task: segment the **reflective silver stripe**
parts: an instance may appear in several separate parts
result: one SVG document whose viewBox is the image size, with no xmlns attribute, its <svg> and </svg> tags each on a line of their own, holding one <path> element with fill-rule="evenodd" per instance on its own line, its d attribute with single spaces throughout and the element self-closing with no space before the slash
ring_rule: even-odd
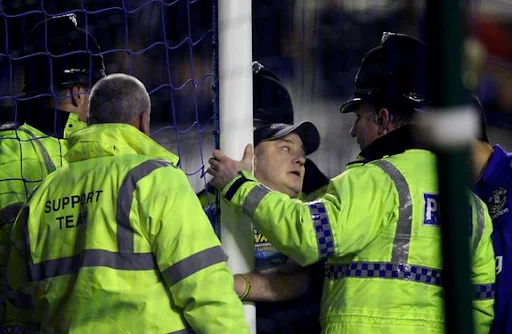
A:
<svg viewBox="0 0 512 334">
<path fill-rule="evenodd" d="M 265 195 L 269 193 L 271 190 L 264 186 L 260 184 L 251 189 L 251 190 L 244 201 L 242 208 L 243 213 L 247 215 L 252 218 L 254 214 L 257 207 Z"/>
<path fill-rule="evenodd" d="M 7 286 L 7 288 L 5 291 L 7 298 L 12 305 L 19 309 L 35 309 L 31 296 L 13 291 L 10 286 Z"/>
<path fill-rule="evenodd" d="M 347 264 L 325 264 L 325 278 L 331 280 L 340 280 L 347 277 L 356 278 L 370 278 L 393 279 L 404 280 L 438 286 L 440 287 L 442 283 L 442 271 L 439 269 L 400 263 L 382 262 L 354 262 Z"/>
<path fill-rule="evenodd" d="M 171 163 L 163 160 L 148 160 L 130 170 L 124 179 L 119 190 L 116 211 L 118 252 L 134 252 L 134 233 L 130 223 L 129 217 L 135 189 L 138 182 L 143 178 L 155 170 L 162 167 L 173 166 Z"/>
<path fill-rule="evenodd" d="M 187 328 L 182 330 L 166 333 L 169 334 L 195 334 L 195 331 L 190 328 Z"/>
<path fill-rule="evenodd" d="M 56 170 L 56 168 L 51 157 L 48 152 L 44 146 L 40 141 L 40 138 L 37 138 L 30 130 L 22 128 L 19 128 L 15 130 L 17 131 L 21 131 L 26 133 L 29 135 L 39 148 L 40 151 L 43 157 L 48 173 L 51 173 Z M 46 136 L 50 138 L 52 137 L 48 136 Z"/>
<path fill-rule="evenodd" d="M 0 227 L 4 225 L 5 224 L 13 224 L 18 213 L 21 209 L 23 205 L 22 201 L 17 203 L 14 203 L 7 206 L 1 209 L 0 210 Z"/>
<path fill-rule="evenodd" d="M 82 267 L 108 267 L 113 269 L 138 271 L 149 270 L 154 270 L 158 268 L 154 257 L 152 253 L 120 253 L 103 250 L 84 250 L 81 254 L 70 257 L 56 259 L 44 261 L 35 265 L 31 260 L 29 264 L 30 275 L 30 281 L 40 281 L 49 278 L 65 275 L 76 274 Z"/>
<path fill-rule="evenodd" d="M 399 170 L 389 162 L 384 160 L 379 160 L 372 163 L 382 169 L 391 179 L 394 183 L 398 194 L 399 204 L 399 216 L 396 229 L 391 258 L 391 262 L 396 263 L 407 263 L 409 251 L 412 226 L 412 216 L 413 212 L 412 203 L 412 199 L 407 181 Z"/>
<path fill-rule="evenodd" d="M 310 211 L 314 229 L 316 233 L 316 237 L 318 245 L 318 249 L 319 259 L 325 258 L 329 256 L 334 256 L 335 252 L 335 249 L 332 231 L 326 209 L 324 203 L 320 201 L 316 201 L 314 202 L 309 202 L 308 205 Z"/>
<path fill-rule="evenodd" d="M 477 223 L 476 238 L 474 239 L 473 248 L 473 252 L 475 252 L 482 237 L 485 221 L 484 209 L 481 202 L 478 197 L 474 194 L 472 194 L 474 200 L 477 213 Z"/>
<path fill-rule="evenodd" d="M 495 297 L 495 284 L 491 283 L 492 284 L 477 284 L 473 285 L 473 299 L 475 300 L 479 300 L 494 299 Z"/>
<path fill-rule="evenodd" d="M 163 271 L 162 275 L 169 286 L 175 285 L 187 277 L 197 272 L 210 266 L 228 260 L 221 246 L 215 246 L 194 254 L 172 265 Z"/>
</svg>

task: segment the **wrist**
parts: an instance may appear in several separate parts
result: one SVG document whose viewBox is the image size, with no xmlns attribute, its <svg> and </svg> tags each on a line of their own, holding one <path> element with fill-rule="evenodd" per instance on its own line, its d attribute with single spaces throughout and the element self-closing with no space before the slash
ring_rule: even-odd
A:
<svg viewBox="0 0 512 334">
<path fill-rule="evenodd" d="M 248 276 L 243 274 L 236 274 L 235 277 L 235 291 L 240 299 L 240 300 L 244 300 L 250 294 L 252 286 L 252 284 Z"/>
<path fill-rule="evenodd" d="M 244 292 L 246 287 L 246 283 L 244 279 L 242 278 L 240 274 L 236 274 L 232 277 L 234 277 L 234 288 L 235 292 L 239 298 L 243 295 Z"/>
</svg>

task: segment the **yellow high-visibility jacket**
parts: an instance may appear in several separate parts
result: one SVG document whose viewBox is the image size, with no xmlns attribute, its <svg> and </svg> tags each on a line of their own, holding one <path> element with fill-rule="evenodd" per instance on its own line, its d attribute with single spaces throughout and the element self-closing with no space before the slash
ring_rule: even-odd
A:
<svg viewBox="0 0 512 334">
<path fill-rule="evenodd" d="M 260 184 L 249 173 L 244 172 L 223 189 L 223 196 L 234 206 L 252 218 L 257 228 L 281 251 L 303 266 L 327 259 L 320 320 L 325 333 L 444 333 L 441 241 L 435 154 L 421 149 L 407 149 L 401 153 L 355 165 L 331 181 L 326 194 L 315 201 L 305 203 L 269 189 Z M 471 247 L 474 294 L 473 307 L 476 333 L 488 333 L 493 319 L 495 270 L 494 253 L 491 241 L 492 224 L 485 205 L 473 194 L 469 194 L 471 207 L 468 219 L 468 237 Z"/>
<path fill-rule="evenodd" d="M 225 254 L 184 173 L 175 166 L 178 159 L 134 127 L 123 124 L 103 124 L 91 126 L 72 135 L 68 140 L 69 149 L 65 157 L 69 163 L 47 177 L 33 194 L 15 222 L 12 235 L 13 248 L 8 265 L 9 302 L 20 309 L 33 309 L 42 331 L 60 333 L 185 333 L 193 330 L 197 333 L 248 333 L 242 305 L 234 291 L 232 274 L 227 267 Z"/>
<path fill-rule="evenodd" d="M 86 123 L 79 121 L 77 114 L 58 111 L 66 116 L 66 123 L 63 130 L 63 139 L 53 137 L 26 123 L 16 127 L 13 123 L 8 123 L 0 127 L 0 289 L 3 301 L 5 306 L 5 290 L 4 286 L 7 262 L 9 256 L 11 227 L 20 209 L 29 195 L 41 182 L 45 177 L 66 163 L 63 157 L 67 150 L 66 139 L 74 132 L 87 127 Z M 6 307 L 2 323 L 7 326 L 20 325 L 14 322 L 10 309 Z"/>
</svg>

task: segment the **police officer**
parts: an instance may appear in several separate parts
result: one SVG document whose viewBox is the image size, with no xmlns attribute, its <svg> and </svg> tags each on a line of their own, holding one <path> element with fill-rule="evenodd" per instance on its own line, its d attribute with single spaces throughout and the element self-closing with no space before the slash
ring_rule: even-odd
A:
<svg viewBox="0 0 512 334">
<path fill-rule="evenodd" d="M 247 170 L 251 170 L 252 148 L 247 146 L 242 162 L 232 160 L 219 151 L 214 152 L 209 171 L 214 177 L 212 184 L 222 190 L 223 196 L 234 206 L 252 218 L 256 225 L 275 246 L 300 264 L 307 265 L 327 258 L 320 321 L 324 333 L 382 333 L 413 332 L 444 333 L 441 241 L 435 154 L 415 144 L 413 137 L 412 113 L 426 102 L 424 88 L 421 84 L 425 46 L 419 41 L 408 36 L 385 33 L 380 45 L 370 51 L 363 59 L 355 81 L 356 87 L 354 97 L 342 106 L 342 113 L 353 112 L 356 118 L 350 134 L 357 139 L 362 150 L 360 160 L 349 165 L 347 171 L 331 180 L 326 194 L 316 201 L 304 203 L 269 189 L 258 183 Z M 490 218 L 484 204 L 473 193 L 468 193 L 471 205 L 470 216 L 471 231 L 470 240 L 473 258 L 472 275 L 474 287 L 474 316 L 476 333 L 488 333 L 493 319 L 494 255 L 490 235 L 492 230 Z"/>
<path fill-rule="evenodd" d="M 474 173 L 476 180 L 476 192 L 487 205 L 493 222 L 493 231 L 492 236 L 496 257 L 496 285 L 495 316 L 492 333 L 512 333 L 512 309 L 511 262 L 512 256 L 508 253 L 512 252 L 512 242 L 510 230 L 512 225 L 512 204 L 510 195 L 512 187 L 512 154 L 504 151 L 500 145 L 491 146 L 487 134 L 485 112 L 477 96 L 473 96 L 473 104 L 479 112 L 480 118 L 480 132 L 472 146 Z"/>
<path fill-rule="evenodd" d="M 65 157 L 70 165 L 58 170 L 44 180 L 31 197 L 14 224 L 12 237 L 13 247 L 8 265 L 9 301 L 20 310 L 30 308 L 38 315 L 42 332 L 96 333 L 184 333 L 192 330 L 198 333 L 248 333 L 242 305 L 233 290 L 233 277 L 226 264 L 226 256 L 184 173 L 176 165 L 179 159 L 149 138 L 150 98 L 142 83 L 133 77 L 122 74 L 114 74 L 102 79 L 91 89 L 89 127 L 73 134 L 68 140 L 69 149 Z"/>
<path fill-rule="evenodd" d="M 93 36 L 79 27 L 74 13 L 42 21 L 31 30 L 26 45 L 24 63 L 24 87 L 13 113 L 12 122 L 0 125 L 0 203 L 0 257 L 1 281 L 3 286 L 6 264 L 8 257 L 10 228 L 21 206 L 32 191 L 45 177 L 56 169 L 65 164 L 63 157 L 67 150 L 64 139 L 73 132 L 86 126 L 86 112 L 89 88 L 104 75 L 103 58 Z M 8 309 L 4 318 L 4 325 L 13 325 Z M 45 54 L 33 55 L 41 52 L 50 53 L 56 57 L 51 57 Z M 94 55 L 87 54 L 87 44 L 90 52 Z M 69 55 L 70 52 L 80 52 Z"/>
</svg>

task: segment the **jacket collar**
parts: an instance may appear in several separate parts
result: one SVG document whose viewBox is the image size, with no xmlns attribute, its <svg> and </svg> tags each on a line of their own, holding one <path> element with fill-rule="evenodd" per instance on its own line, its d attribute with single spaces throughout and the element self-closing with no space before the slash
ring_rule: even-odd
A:
<svg viewBox="0 0 512 334">
<path fill-rule="evenodd" d="M 86 123 L 82 122 L 78 120 L 78 115 L 58 109 L 38 105 L 34 100 L 34 103 L 24 103 L 19 105 L 19 111 L 17 120 L 17 124 L 21 124 L 26 123 L 42 132 L 46 135 L 61 139 L 66 138 L 73 132 L 86 127 Z"/>
<path fill-rule="evenodd" d="M 351 162 L 346 166 L 353 164 L 362 164 L 383 158 L 384 157 L 399 154 L 411 149 L 426 149 L 426 146 L 422 145 L 416 141 L 414 134 L 415 126 L 410 125 L 399 128 L 377 139 L 360 152 L 356 160 Z"/>
<path fill-rule="evenodd" d="M 142 155 L 164 160 L 168 161 L 177 166 L 179 158 L 164 148 L 133 126 L 126 124 L 118 124 L 110 123 L 92 125 L 71 135 L 68 140 L 68 151 L 65 156 L 65 159 L 70 162 L 79 161 L 106 156 L 133 155 Z"/>
</svg>

